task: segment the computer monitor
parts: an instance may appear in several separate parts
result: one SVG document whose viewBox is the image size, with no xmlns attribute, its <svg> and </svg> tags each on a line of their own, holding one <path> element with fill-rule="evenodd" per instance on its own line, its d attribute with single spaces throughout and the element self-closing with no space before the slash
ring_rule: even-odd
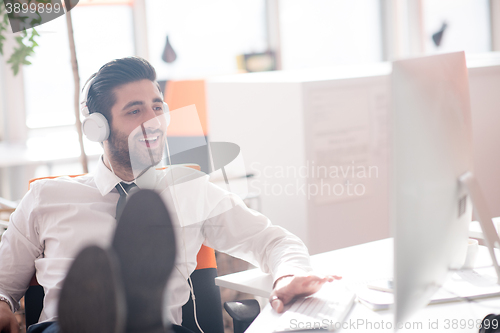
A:
<svg viewBox="0 0 500 333">
<path fill-rule="evenodd" d="M 464 52 L 459 52 L 397 61 L 393 61 L 392 84 L 393 158 L 391 206 L 394 245 L 395 323 L 403 323 L 418 309 L 428 304 L 433 294 L 444 281 L 451 270 L 459 269 L 465 261 L 469 225 L 472 213 L 472 204 L 466 188 L 459 180 L 462 175 L 472 171 L 472 133 L 468 76 Z"/>
</svg>

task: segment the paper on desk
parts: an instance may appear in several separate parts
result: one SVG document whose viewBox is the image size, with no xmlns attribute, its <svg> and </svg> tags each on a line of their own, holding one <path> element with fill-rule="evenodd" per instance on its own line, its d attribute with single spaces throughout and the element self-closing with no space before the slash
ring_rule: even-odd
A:
<svg viewBox="0 0 500 333">
<path fill-rule="evenodd" d="M 437 291 L 430 301 L 430 304 L 464 300 L 463 298 L 475 299 L 494 296 L 500 296 L 500 285 L 496 284 L 497 278 L 493 267 L 481 268 L 470 270 L 459 271 L 451 275 L 442 288 Z M 359 302 L 374 310 L 384 310 L 389 308 L 394 302 L 394 298 L 392 293 L 373 290 L 366 287 L 367 283 L 350 284 L 349 288 L 357 295 Z"/>
</svg>

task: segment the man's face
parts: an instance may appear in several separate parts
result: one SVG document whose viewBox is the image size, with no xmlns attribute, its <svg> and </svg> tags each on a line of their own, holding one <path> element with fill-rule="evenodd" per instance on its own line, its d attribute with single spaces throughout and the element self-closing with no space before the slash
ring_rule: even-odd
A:
<svg viewBox="0 0 500 333">
<path fill-rule="evenodd" d="M 114 89 L 116 101 L 111 110 L 112 120 L 110 126 L 110 136 L 108 140 L 108 157 L 111 161 L 113 168 L 124 168 L 129 171 L 133 170 L 135 178 L 148 168 L 159 163 L 162 157 L 166 132 L 166 123 L 163 110 L 163 100 L 156 84 L 149 80 L 145 79 L 140 81 L 125 84 Z"/>
</svg>

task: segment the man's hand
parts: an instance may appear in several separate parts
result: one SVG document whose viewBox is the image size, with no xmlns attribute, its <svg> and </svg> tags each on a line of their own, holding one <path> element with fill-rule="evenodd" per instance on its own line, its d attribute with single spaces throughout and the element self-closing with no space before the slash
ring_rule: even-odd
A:
<svg viewBox="0 0 500 333">
<path fill-rule="evenodd" d="M 275 285 L 270 297 L 271 307 L 279 313 L 283 312 L 284 306 L 297 297 L 305 297 L 313 294 L 319 290 L 324 283 L 341 279 L 342 277 L 334 275 L 329 275 L 322 277 L 315 275 L 310 275 L 306 276 L 285 276 L 276 281 Z"/>
<path fill-rule="evenodd" d="M 13 312 L 11 311 L 10 307 L 6 302 L 0 301 L 0 332 L 4 333 L 19 333 L 19 325 L 15 316 Z"/>
</svg>

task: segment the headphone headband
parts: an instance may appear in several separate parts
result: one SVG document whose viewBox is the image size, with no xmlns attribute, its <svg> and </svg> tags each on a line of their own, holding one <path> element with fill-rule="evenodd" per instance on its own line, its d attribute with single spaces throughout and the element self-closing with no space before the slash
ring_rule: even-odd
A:
<svg viewBox="0 0 500 333">
<path fill-rule="evenodd" d="M 97 75 L 97 72 L 86 84 L 83 91 L 80 103 L 80 109 L 81 113 L 84 117 L 88 117 L 90 114 L 90 112 L 87 105 L 88 94 L 91 86 L 94 80 Z"/>
</svg>

